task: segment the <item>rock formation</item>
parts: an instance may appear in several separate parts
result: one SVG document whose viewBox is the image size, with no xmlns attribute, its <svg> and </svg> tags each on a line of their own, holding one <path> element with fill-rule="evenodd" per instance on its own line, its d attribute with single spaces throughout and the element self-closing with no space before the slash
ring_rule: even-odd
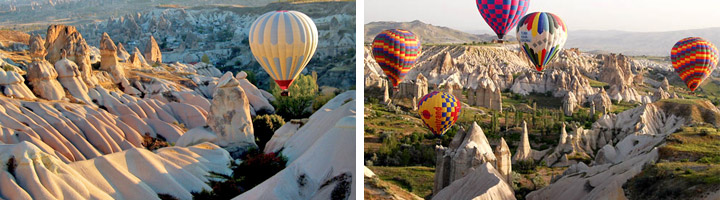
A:
<svg viewBox="0 0 720 200">
<path fill-rule="evenodd" d="M 570 66 L 565 68 L 558 68 L 546 69 L 544 73 L 540 74 L 532 72 L 527 72 L 517 77 L 514 82 L 510 90 L 514 93 L 525 95 L 532 93 L 542 93 L 551 92 L 554 97 L 564 98 L 568 92 L 572 92 L 576 98 L 576 102 L 584 102 L 585 98 L 594 93 L 594 89 L 590 85 L 589 80 L 584 77 L 577 68 Z"/>
<path fill-rule="evenodd" d="M 24 83 L 25 79 L 21 75 L 14 71 L 6 71 L 0 70 L 0 88 L 4 88 L 3 93 L 4 95 L 12 98 L 31 99 L 35 99 L 37 98 Z"/>
<path fill-rule="evenodd" d="M 527 126 L 527 122 L 523 121 L 523 131 L 520 143 L 516 152 L 512 159 L 512 163 L 515 163 L 519 161 L 534 161 L 532 153 L 533 153 L 529 141 Z"/>
<path fill-rule="evenodd" d="M 599 81 L 605 82 L 610 85 L 610 89 L 608 90 L 609 96 L 613 99 L 618 101 L 637 102 L 642 102 L 642 97 L 632 86 L 635 81 L 636 76 L 633 74 L 632 67 L 633 64 L 630 58 L 623 55 L 610 54 L 608 55 L 601 55 L 604 64 L 600 68 L 600 72 L 597 77 Z"/>
<path fill-rule="evenodd" d="M 123 65 L 118 62 L 117 51 L 117 47 L 107 33 L 103 33 L 102 39 L 101 39 L 100 43 L 101 61 L 100 70 L 106 71 L 110 73 L 113 77 L 114 83 L 117 84 L 121 83 L 122 79 L 125 79 L 125 70 Z"/>
<path fill-rule="evenodd" d="M 600 92 L 590 97 L 589 96 L 589 101 L 591 101 L 594 106 L 594 108 L 595 112 L 599 112 L 604 114 L 609 112 L 612 108 L 612 102 L 609 96 L 604 89 L 605 88 L 601 88 Z"/>
<path fill-rule="evenodd" d="M 70 95 L 82 102 L 89 104 L 93 104 L 91 99 L 88 95 L 88 88 L 86 84 L 82 81 L 80 72 L 77 65 L 72 61 L 64 57 L 62 59 L 55 63 L 55 69 L 58 74 L 58 79 L 62 86 L 68 91 Z M 63 50 L 63 54 L 65 53 Z"/>
<path fill-rule="evenodd" d="M 665 91 L 670 91 L 670 86 L 669 82 L 666 77 L 663 77 L 663 79 L 661 83 L 660 88 L 661 88 Z"/>
<path fill-rule="evenodd" d="M 512 184 L 512 168 L 511 153 L 509 148 L 504 138 L 501 138 L 500 143 L 495 149 L 494 153 L 497 160 L 494 165 L 501 176 L 503 180 L 509 184 Z"/>
<path fill-rule="evenodd" d="M 503 176 L 495 170 L 493 166 L 489 163 L 484 163 L 473 170 L 466 176 L 453 182 L 441 191 L 434 195 L 432 199 L 436 199 L 440 200 L 447 199 L 482 199 L 505 200 L 512 200 L 516 199 L 511 185 L 503 180 Z"/>
<path fill-rule="evenodd" d="M 568 92 L 568 94 L 564 97 L 562 102 L 563 104 L 563 111 L 566 117 L 567 116 L 572 116 L 576 107 L 578 103 L 575 96 L 572 92 Z"/>
<path fill-rule="evenodd" d="M 483 78 L 478 84 L 475 88 L 468 88 L 467 95 L 468 100 L 468 104 L 472 106 L 478 106 L 487 108 L 502 112 L 502 97 L 500 89 L 496 86 L 495 82 L 487 78 Z"/>
<path fill-rule="evenodd" d="M 62 57 L 61 53 L 63 49 L 67 51 L 67 58 L 73 61 L 78 65 L 83 81 L 90 87 L 94 87 L 97 83 L 97 79 L 93 76 L 90 56 L 91 52 L 91 47 L 86 42 L 74 26 L 58 25 L 51 25 L 48 29 L 45 43 L 44 45 L 48 52 L 46 58 L 50 63 L 54 63 L 61 59 Z"/>
<path fill-rule="evenodd" d="M 231 160 L 227 152 L 215 145 L 207 143 L 186 148 L 172 147 L 161 149 L 156 153 L 140 148 L 135 148 L 114 154 L 102 156 L 91 160 L 76 162 L 69 164 L 63 163 L 51 154 L 44 153 L 40 147 L 27 142 L 23 142 L 16 144 L 0 144 L 0 154 L 4 158 L 0 162 L 3 166 L 14 166 L 10 168 L 3 168 L 3 179 L 0 193 L 3 197 L 13 199 L 157 199 L 159 194 L 166 194 L 179 199 L 192 199 L 192 192 L 212 189 L 205 183 L 210 180 L 206 177 L 212 173 L 229 175 L 232 173 L 226 166 L 230 164 Z"/>
<path fill-rule="evenodd" d="M 308 122 L 301 127 L 297 124 L 292 122 L 287 123 L 278 129 L 266 146 L 264 151 L 268 153 L 272 152 L 281 153 L 288 158 L 287 167 L 261 184 L 233 199 L 347 199 L 351 199 L 356 195 L 355 184 L 359 183 L 360 178 L 356 176 L 355 163 L 355 148 L 348 148 L 355 145 L 355 105 L 356 91 L 349 91 L 338 95 L 323 106 L 309 118 Z"/>
<path fill-rule="evenodd" d="M 265 98 L 262 93 L 264 92 L 259 89 L 251 83 L 246 79 L 247 75 L 243 70 L 236 75 L 236 79 L 238 80 L 240 86 L 246 94 L 250 104 L 251 108 L 251 115 L 255 116 L 257 113 L 264 114 L 274 113 L 275 111 L 274 107 L 269 103 L 268 99 Z"/>
<path fill-rule="evenodd" d="M 241 153 L 250 148 L 257 148 L 254 135 L 250 112 L 250 105 L 245 91 L 240 87 L 240 83 L 234 78 L 231 72 L 228 72 L 220 79 L 213 95 L 213 99 L 211 105 L 207 123 L 210 127 L 218 136 L 218 144 L 226 148 L 232 153 Z M 236 157 L 240 155 L 232 155 Z"/>
<path fill-rule="evenodd" d="M 448 147 L 438 146 L 435 148 L 437 159 L 435 171 L 435 180 L 433 189 L 433 193 L 436 194 L 455 181 L 462 178 L 481 165 L 485 163 L 489 163 L 493 165 L 502 164 L 507 164 L 505 159 L 509 159 L 509 152 L 506 152 L 508 157 L 503 157 L 499 163 L 483 131 L 477 123 L 473 123 L 469 130 L 466 131 L 462 130 L 458 132 Z M 503 175 L 510 174 L 510 167 L 506 166 L 499 166 L 503 168 Z M 504 180 L 506 176 L 502 176 L 501 180 Z M 504 152 L 498 152 L 498 154 L 504 154 Z"/>
<path fill-rule="evenodd" d="M 46 54 L 46 50 L 42 44 L 44 42 L 38 34 L 30 38 L 31 47 L 30 51 L 30 55 L 33 55 L 33 61 L 28 65 L 27 78 L 34 93 L 43 98 L 50 100 L 59 100 L 65 97 L 65 93 L 60 84 L 56 79 L 58 75 L 53 66 L 47 61 L 44 58 Z"/>
<path fill-rule="evenodd" d="M 162 54 L 156 41 L 154 37 L 151 35 L 145 48 L 144 55 L 144 57 L 149 64 L 162 63 Z"/>
<path fill-rule="evenodd" d="M 118 43 L 117 48 L 117 55 L 116 55 L 119 61 L 123 62 L 127 62 L 130 56 L 130 55 L 127 51 L 122 44 L 123 43 Z"/>
<path fill-rule="evenodd" d="M 398 92 L 394 93 L 393 96 L 395 98 L 400 98 L 419 99 L 428 93 L 428 83 L 426 78 L 421 74 L 419 74 L 414 81 L 406 79 L 398 85 Z"/>
<path fill-rule="evenodd" d="M 659 87 L 652 97 L 653 101 L 658 101 L 664 99 L 669 99 L 671 95 L 664 90 L 663 91 L 663 87 Z"/>
</svg>

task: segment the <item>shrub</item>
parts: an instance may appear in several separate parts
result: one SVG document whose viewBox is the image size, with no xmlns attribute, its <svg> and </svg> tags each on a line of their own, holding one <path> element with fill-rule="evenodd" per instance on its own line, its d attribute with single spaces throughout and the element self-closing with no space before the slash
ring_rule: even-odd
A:
<svg viewBox="0 0 720 200">
<path fill-rule="evenodd" d="M 240 158 L 244 161 L 233 170 L 233 178 L 240 181 L 240 186 L 249 190 L 250 189 L 266 180 L 285 168 L 287 162 L 287 158 L 278 153 L 270 153 L 266 154 L 257 149 L 252 149 L 247 152 Z"/>
<path fill-rule="evenodd" d="M 332 95 L 322 95 L 316 96 L 313 102 L 312 107 L 314 111 L 316 111 L 318 110 L 324 105 L 336 96 L 335 94 L 330 94 Z"/>
<path fill-rule="evenodd" d="M 255 72 L 251 71 L 245 71 L 247 75 L 246 78 L 248 81 L 254 85 L 258 85 L 257 82 Z"/>
<path fill-rule="evenodd" d="M 202 59 L 201 57 L 201 62 L 208 64 L 210 64 L 210 60 L 207 54 L 203 54 Z"/>
<path fill-rule="evenodd" d="M 318 93 L 318 87 L 316 83 L 316 79 L 310 75 L 300 75 L 295 80 L 292 85 L 288 88 L 289 96 L 281 96 L 282 91 L 276 83 L 271 83 L 271 93 L 276 97 L 276 101 L 272 102 L 276 110 L 276 114 L 283 116 L 284 119 L 296 119 L 309 117 L 312 113 L 309 109 Z"/>
<path fill-rule="evenodd" d="M 149 135 L 144 135 L 142 145 L 147 149 L 151 151 L 165 147 L 168 147 L 169 145 L 165 138 L 160 135 L 157 135 L 157 138 L 150 137 Z"/>
<path fill-rule="evenodd" d="M 271 138 L 276 130 L 286 123 L 283 118 L 278 115 L 273 114 L 271 115 L 259 115 L 253 118 L 253 122 L 254 134 L 256 138 L 256 142 L 260 149 L 264 149 L 265 145 Z"/>
</svg>

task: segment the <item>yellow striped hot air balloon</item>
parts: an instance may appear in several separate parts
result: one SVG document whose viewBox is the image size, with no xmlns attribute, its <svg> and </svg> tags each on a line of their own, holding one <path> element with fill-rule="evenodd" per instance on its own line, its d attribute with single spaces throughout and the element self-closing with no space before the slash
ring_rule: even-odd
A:
<svg viewBox="0 0 720 200">
<path fill-rule="evenodd" d="M 298 11 L 272 11 L 262 15 L 255 20 L 250 29 L 249 36 L 249 42 L 251 50 L 255 58 L 265 70 L 275 81 L 283 91 L 283 96 L 287 96 L 287 89 L 308 63 L 314 54 L 317 47 L 318 39 L 318 34 L 316 26 L 310 17 Z"/>
<path fill-rule="evenodd" d="M 436 136 L 441 136 L 458 120 L 461 110 L 461 103 L 451 94 L 443 92 L 434 91 L 422 97 L 418 103 L 418 111 L 424 124 Z"/>
</svg>

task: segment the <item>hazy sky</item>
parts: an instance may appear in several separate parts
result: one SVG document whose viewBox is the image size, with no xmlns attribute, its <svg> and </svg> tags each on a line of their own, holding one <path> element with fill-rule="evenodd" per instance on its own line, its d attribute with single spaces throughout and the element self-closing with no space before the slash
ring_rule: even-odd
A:
<svg viewBox="0 0 720 200">
<path fill-rule="evenodd" d="M 539 11 L 550 12 L 558 15 L 566 22 L 570 30 L 619 30 L 641 32 L 667 31 L 716 27 L 720 27 L 720 0 L 531 0 L 528 13 Z M 365 23 L 376 21 L 407 21 L 418 20 L 435 25 L 445 26 L 463 31 L 476 32 L 490 32 L 491 30 L 477 11 L 475 0 L 365 0 Z"/>
</svg>

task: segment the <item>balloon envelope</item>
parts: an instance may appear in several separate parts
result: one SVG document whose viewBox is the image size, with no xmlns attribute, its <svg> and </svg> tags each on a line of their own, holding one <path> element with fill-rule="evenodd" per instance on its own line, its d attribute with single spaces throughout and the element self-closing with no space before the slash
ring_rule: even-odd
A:
<svg viewBox="0 0 720 200">
<path fill-rule="evenodd" d="M 318 33 L 315 25 L 311 18 L 301 12 L 295 11 L 272 11 L 262 15 L 256 19 L 250 28 L 249 37 L 249 42 L 251 50 L 255 58 L 269 75 L 279 85 L 281 89 L 286 90 L 293 81 L 305 67 L 311 59 L 314 54 L 317 47 L 318 39 Z"/>
<path fill-rule="evenodd" d="M 500 40 L 507 34 L 507 32 L 516 26 L 521 17 L 525 15 L 528 9 L 530 0 L 476 0 L 476 4 L 479 12 L 484 19 L 497 35 Z"/>
<path fill-rule="evenodd" d="M 384 30 L 374 38 L 372 45 L 372 54 L 377 63 L 378 63 L 394 87 L 395 87 L 399 84 L 410 69 L 412 69 L 421 51 L 420 39 L 413 33 L 409 31 L 400 29 Z"/>
<path fill-rule="evenodd" d="M 675 44 L 671 51 L 671 58 L 673 67 L 675 71 L 686 84 L 689 89 L 693 91 L 711 74 L 718 62 L 718 50 L 713 44 L 699 37 L 690 37 L 681 40 Z"/>
<path fill-rule="evenodd" d="M 567 36 L 567 28 L 563 21 L 557 16 L 551 13 L 543 12 L 535 12 L 524 16 L 520 21 L 517 30 L 517 38 L 521 47 L 528 58 L 533 64 L 538 71 L 542 71 L 545 66 L 556 57 L 558 53 L 564 46 Z"/>
<path fill-rule="evenodd" d="M 443 92 L 434 91 L 422 97 L 418 103 L 418 111 L 424 124 L 429 128 L 434 135 L 439 136 L 444 134 L 457 120 L 461 111 L 461 102 L 457 101 L 454 95 Z"/>
</svg>

